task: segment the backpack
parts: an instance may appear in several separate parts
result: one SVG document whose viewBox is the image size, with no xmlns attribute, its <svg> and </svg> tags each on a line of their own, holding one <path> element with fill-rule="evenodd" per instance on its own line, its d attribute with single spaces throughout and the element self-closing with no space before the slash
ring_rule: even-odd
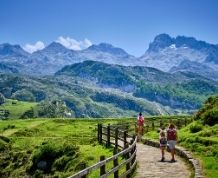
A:
<svg viewBox="0 0 218 178">
<path fill-rule="evenodd" d="M 144 124 L 144 120 L 143 116 L 139 116 L 138 118 L 138 122 L 136 123 L 140 126 L 143 126 Z"/>
<path fill-rule="evenodd" d="M 168 129 L 167 132 L 167 140 L 176 140 L 176 130 L 174 129 Z"/>
</svg>

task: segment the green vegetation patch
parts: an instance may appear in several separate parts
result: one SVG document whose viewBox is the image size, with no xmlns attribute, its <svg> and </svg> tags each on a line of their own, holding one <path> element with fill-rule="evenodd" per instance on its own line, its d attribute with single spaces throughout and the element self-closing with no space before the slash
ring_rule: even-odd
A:
<svg viewBox="0 0 218 178">
<path fill-rule="evenodd" d="M 39 177 L 67 177 L 72 175 L 81 170 L 86 166 L 90 166 L 98 162 L 101 155 L 108 157 L 112 156 L 112 149 L 107 149 L 103 145 L 98 145 L 96 138 L 97 130 L 97 124 L 100 123 L 109 124 L 118 123 L 122 124 L 131 121 L 135 121 L 132 119 L 102 119 L 98 120 L 92 119 L 59 119 L 61 118 L 53 119 L 43 118 L 45 119 L 5 120 L 0 122 L 0 177 L 22 177 L 26 176 Z M 99 177 L 99 170 L 98 170 L 91 173 L 89 177 Z M 113 161 L 107 168 L 112 167 Z"/>
<path fill-rule="evenodd" d="M 2 116 L 2 119 L 9 119 L 7 118 L 14 119 L 18 119 L 28 110 L 29 110 L 37 104 L 38 103 L 30 102 L 26 102 L 14 100 L 8 99 L 6 99 L 6 102 L 4 104 L 0 105 L 0 109 L 2 112 L 3 113 L 7 112 L 9 113 L 5 116 L 0 114 L 0 119 Z"/>
</svg>

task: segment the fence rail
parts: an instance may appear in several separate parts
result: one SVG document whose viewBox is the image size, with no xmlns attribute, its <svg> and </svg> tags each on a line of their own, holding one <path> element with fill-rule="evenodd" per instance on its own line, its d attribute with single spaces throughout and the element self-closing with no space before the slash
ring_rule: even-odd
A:
<svg viewBox="0 0 218 178">
<path fill-rule="evenodd" d="M 98 124 L 98 142 L 101 144 L 106 144 L 106 147 L 111 147 L 109 146 L 114 145 L 114 151 L 113 153 L 114 155 L 108 158 L 105 158 L 105 156 L 100 156 L 100 161 L 97 163 L 91 166 L 86 168 L 70 177 L 68 178 L 85 178 L 94 170 L 100 169 L 100 172 L 99 177 L 101 178 L 105 178 L 113 174 L 115 178 L 121 177 L 122 178 L 129 178 L 134 171 L 136 167 L 136 145 L 137 139 L 134 135 L 130 137 L 127 136 L 129 136 L 128 131 L 125 126 L 125 130 L 117 125 L 116 126 L 112 125 L 104 126 L 102 124 Z M 109 162 L 113 162 L 113 168 L 106 170 L 106 166 Z M 124 173 L 120 174 L 119 175 L 119 171 L 122 167 L 126 166 Z M 126 159 L 123 162 L 119 163 L 119 158 L 120 158 L 123 157 Z M 119 153 L 119 148 L 123 149 Z"/>
</svg>

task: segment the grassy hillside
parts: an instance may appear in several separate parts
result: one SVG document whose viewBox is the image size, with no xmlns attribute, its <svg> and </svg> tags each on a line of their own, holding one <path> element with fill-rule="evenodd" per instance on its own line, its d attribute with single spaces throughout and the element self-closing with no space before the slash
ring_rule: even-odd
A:
<svg viewBox="0 0 218 178">
<path fill-rule="evenodd" d="M 111 123 L 117 123 L 117 120 L 75 120 L 51 119 L 35 119 L 33 120 L 9 120 L 0 122 L 0 177 L 22 177 L 26 176 L 41 177 L 42 175 L 56 177 L 67 177 L 82 169 L 85 163 L 88 167 L 89 166 L 99 161 L 100 154 L 108 157 L 112 155 L 112 150 L 106 149 L 102 146 L 98 145 L 96 141 L 96 127 L 98 122 L 104 122 L 104 124 Z M 94 172 L 90 177 L 97 177 L 98 172 Z"/>
<path fill-rule="evenodd" d="M 37 103 L 33 102 L 26 102 L 15 100 L 7 99 L 4 104 L 0 105 L 0 110 L 2 110 L 8 112 L 7 116 L 6 118 L 15 119 L 19 119 L 25 112 L 33 107 L 35 107 Z M 2 113 L 0 114 L 0 118 L 5 118 Z"/>
<path fill-rule="evenodd" d="M 180 144 L 185 147 L 186 147 L 192 151 L 198 156 L 202 159 L 203 166 L 205 170 L 206 176 L 209 177 L 213 178 L 218 176 L 218 121 L 218 96 L 214 97 L 212 97 L 208 98 L 203 107 L 196 113 L 194 117 L 195 121 L 187 127 L 181 130 L 180 137 L 181 137 Z"/>
<path fill-rule="evenodd" d="M 168 106 L 174 109 L 178 108 L 183 109 L 187 109 L 191 110 L 199 108 L 208 96 L 212 95 L 218 92 L 218 83 L 212 80 L 206 78 L 202 76 L 196 75 L 189 76 L 186 74 L 180 73 L 176 73 L 172 74 L 163 72 L 153 68 L 136 66 L 138 67 L 130 67 L 115 65 L 108 64 L 100 62 L 92 61 L 84 61 L 86 62 L 71 65 L 63 68 L 63 69 L 56 73 L 56 76 L 62 75 L 65 76 L 79 77 L 91 81 L 95 81 L 97 85 L 105 87 L 114 88 L 118 89 L 124 92 L 129 92 L 133 94 L 133 96 L 142 98 L 159 103 L 165 106 Z"/>
<path fill-rule="evenodd" d="M 6 98 L 15 99 L 21 101 L 37 102 L 46 101 L 51 102 L 54 100 L 64 101 L 71 112 L 73 117 L 80 118 L 95 117 L 93 118 L 108 117 L 123 117 L 136 116 L 138 112 L 142 112 L 148 115 L 158 115 L 191 113 L 200 107 L 207 97 L 218 93 L 218 84 L 217 82 L 195 74 L 189 75 L 182 73 L 176 73 L 172 74 L 163 72 L 153 68 L 143 67 L 137 66 L 137 67 L 113 65 L 94 61 L 87 61 L 65 67 L 53 76 L 43 76 L 39 77 L 27 76 L 19 74 L 4 74 L 0 73 L 0 91 Z"/>
<path fill-rule="evenodd" d="M 74 117 L 81 118 L 93 117 L 97 118 L 104 117 L 123 117 L 136 116 L 139 111 L 143 112 L 150 115 L 173 113 L 171 109 L 163 106 L 157 103 L 151 102 L 145 99 L 139 98 L 134 97 L 131 93 L 126 93 L 116 89 L 110 87 L 110 89 L 98 86 L 92 81 L 90 81 L 76 77 L 62 76 L 41 77 L 41 78 L 34 77 L 9 74 L 0 74 L 0 92 L 7 98 L 11 98 L 23 101 L 35 102 L 59 100 L 64 101 L 71 110 Z M 121 101 L 125 100 L 125 102 L 128 107 L 128 109 L 122 105 L 113 102 L 114 97 L 116 101 Z M 105 101 L 100 95 L 107 95 L 109 100 Z"/>
</svg>

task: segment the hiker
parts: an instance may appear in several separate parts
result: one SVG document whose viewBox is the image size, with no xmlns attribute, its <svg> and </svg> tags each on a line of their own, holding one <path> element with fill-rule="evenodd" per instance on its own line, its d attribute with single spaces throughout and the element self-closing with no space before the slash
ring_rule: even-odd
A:
<svg viewBox="0 0 218 178">
<path fill-rule="evenodd" d="M 164 162 L 165 160 L 165 156 L 164 158 L 165 153 L 165 149 L 167 144 L 167 140 L 166 135 L 164 130 L 161 130 L 160 133 L 159 139 L 161 152 L 162 159 L 161 157 L 161 162 Z"/>
<path fill-rule="evenodd" d="M 168 128 L 167 131 L 167 144 L 171 152 L 171 156 L 172 156 L 171 162 L 175 162 L 175 147 L 177 140 L 177 132 L 174 124 L 172 123 L 170 123 Z"/>
<path fill-rule="evenodd" d="M 140 112 L 137 118 L 137 131 L 138 141 L 141 141 L 141 138 L 144 132 L 144 127 L 143 129 L 144 125 L 144 117 L 143 117 L 141 112 Z"/>
</svg>

